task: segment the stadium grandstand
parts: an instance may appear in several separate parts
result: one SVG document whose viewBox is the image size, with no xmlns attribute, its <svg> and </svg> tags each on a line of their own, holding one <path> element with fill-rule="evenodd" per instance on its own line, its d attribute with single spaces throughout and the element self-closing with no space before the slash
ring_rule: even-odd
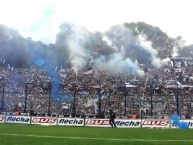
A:
<svg viewBox="0 0 193 145">
<path fill-rule="evenodd" d="M 124 73 L 120 74 L 116 74 L 93 70 L 92 68 L 86 71 L 76 73 L 70 66 L 66 68 L 62 67 L 63 66 L 54 68 L 54 78 L 50 76 L 48 70 L 37 66 L 35 66 L 28 68 L 14 68 L 1 64 L 0 71 L 0 97 L 1 101 L 0 106 L 1 113 L 6 112 L 17 112 L 31 114 L 39 116 L 56 116 L 56 115 L 68 117 L 80 117 L 84 116 L 89 117 L 98 117 L 103 118 L 108 117 L 109 109 L 113 109 L 119 118 L 137 118 L 141 116 L 155 118 L 167 118 L 175 112 L 177 112 L 182 118 L 187 119 L 193 118 L 193 114 L 192 110 L 193 106 L 193 60 L 186 58 L 176 58 L 178 57 L 172 59 L 166 64 L 160 68 L 156 69 L 143 65 L 140 66 L 145 73 L 145 77 L 131 75 Z"/>
</svg>

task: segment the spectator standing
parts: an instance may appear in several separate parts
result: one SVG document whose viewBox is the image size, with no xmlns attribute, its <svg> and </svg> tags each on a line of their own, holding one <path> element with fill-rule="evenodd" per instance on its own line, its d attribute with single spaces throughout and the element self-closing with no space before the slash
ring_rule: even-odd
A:
<svg viewBox="0 0 193 145">
<path fill-rule="evenodd" d="M 109 124 L 110 124 L 112 128 L 116 128 L 115 120 L 116 116 L 114 112 L 111 110 L 110 111 L 110 115 Z"/>
</svg>

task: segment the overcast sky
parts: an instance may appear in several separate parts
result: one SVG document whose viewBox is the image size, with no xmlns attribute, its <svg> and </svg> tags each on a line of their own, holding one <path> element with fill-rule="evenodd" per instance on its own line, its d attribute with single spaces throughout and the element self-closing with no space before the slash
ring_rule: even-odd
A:
<svg viewBox="0 0 193 145">
<path fill-rule="evenodd" d="M 3 24 L 15 29 L 17 29 L 19 33 L 25 37 L 31 37 L 35 40 L 40 40 L 46 43 L 54 42 L 56 34 L 58 33 L 60 24 L 64 22 L 71 22 L 79 24 L 85 27 L 91 31 L 102 31 L 106 30 L 110 27 L 117 24 L 121 24 L 125 22 L 134 22 L 143 21 L 149 24 L 159 27 L 171 37 L 176 37 L 180 35 L 183 37 L 187 44 L 193 43 L 193 1 L 191 0 L 0 0 L 0 24 Z"/>
</svg>

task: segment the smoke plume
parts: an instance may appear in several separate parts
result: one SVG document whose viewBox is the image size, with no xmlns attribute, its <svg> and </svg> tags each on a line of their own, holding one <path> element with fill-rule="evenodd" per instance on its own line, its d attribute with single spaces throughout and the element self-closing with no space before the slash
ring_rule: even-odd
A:
<svg viewBox="0 0 193 145">
<path fill-rule="evenodd" d="M 146 37 L 143 35 L 137 36 L 133 34 L 133 32 L 123 25 L 114 26 L 105 32 L 99 32 L 91 33 L 85 28 L 75 24 L 65 23 L 60 26 L 60 31 L 57 36 L 55 44 L 46 45 L 41 42 L 35 42 L 30 39 L 25 39 L 16 32 L 4 27 L 0 32 L 2 34 L 0 40 L 1 57 L 11 64 L 18 64 L 18 60 L 22 64 L 23 61 L 29 65 L 34 64 L 35 61 L 40 58 L 44 60 L 47 64 L 51 64 L 56 67 L 61 65 L 65 66 L 70 63 L 75 72 L 84 71 L 92 68 L 97 71 L 105 71 L 109 73 L 120 73 L 124 72 L 132 74 L 142 74 L 143 70 L 139 66 L 139 64 L 149 64 L 155 67 L 161 67 L 162 63 L 158 56 L 158 52 L 152 46 L 151 42 L 146 40 Z M 15 54 L 13 61 L 9 57 L 11 52 Z M 7 50 L 3 50 L 6 46 Z"/>
<path fill-rule="evenodd" d="M 160 68 L 162 64 L 161 65 L 161 61 L 159 57 L 158 59 L 158 54 L 157 50 L 152 47 L 152 42 L 146 40 L 145 36 L 144 35 L 140 35 L 138 36 L 139 40 L 139 44 L 144 50 L 150 54 L 151 63 L 154 67 L 159 68 Z"/>
<path fill-rule="evenodd" d="M 86 48 L 86 42 L 88 41 L 90 33 L 89 35 L 89 33 L 86 29 L 75 24 L 65 23 L 60 26 L 61 31 L 59 34 L 57 39 L 58 39 L 57 43 L 65 43 L 63 47 L 65 47 L 62 49 L 65 49 L 66 56 L 71 64 L 75 72 L 77 72 L 82 69 L 86 66 L 89 59 L 91 55 L 90 54 L 89 49 Z M 60 37 L 61 35 L 63 38 L 62 40 Z"/>
</svg>

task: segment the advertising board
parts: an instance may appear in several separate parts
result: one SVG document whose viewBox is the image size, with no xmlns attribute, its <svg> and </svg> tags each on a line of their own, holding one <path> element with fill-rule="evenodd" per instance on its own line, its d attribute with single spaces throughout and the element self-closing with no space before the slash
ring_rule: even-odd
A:
<svg viewBox="0 0 193 145">
<path fill-rule="evenodd" d="M 170 121 L 166 119 L 142 119 L 141 126 L 142 124 L 142 127 L 157 128 L 169 128 L 170 126 Z"/>
<path fill-rule="evenodd" d="M 57 125 L 57 118 L 55 117 L 32 117 L 31 124 L 42 125 Z"/>
<path fill-rule="evenodd" d="M 118 128 L 140 128 L 140 122 L 141 122 L 140 120 L 128 119 L 115 119 L 115 123 Z M 85 126 L 100 127 L 110 127 L 109 123 L 109 119 L 86 119 L 85 124 Z"/>
<path fill-rule="evenodd" d="M 193 128 L 193 120 L 179 120 L 178 124 L 173 122 L 172 120 L 171 123 L 171 128 L 183 128 L 187 126 L 189 128 Z M 184 126 L 184 124 L 185 124 L 185 125 Z"/>
<path fill-rule="evenodd" d="M 115 123 L 118 128 L 140 128 L 141 126 L 141 120 L 135 119 L 115 119 Z"/>
<path fill-rule="evenodd" d="M 23 124 L 30 124 L 30 117 L 28 116 L 6 116 L 6 120 L 5 121 L 6 123 L 10 123 Z"/>
<path fill-rule="evenodd" d="M 85 119 L 85 126 L 99 127 L 110 127 L 109 123 L 109 119 L 103 119 L 91 118 L 87 118 L 89 119 Z"/>
<path fill-rule="evenodd" d="M 65 126 L 84 126 L 84 119 L 82 118 L 58 118 L 58 125 Z"/>
<path fill-rule="evenodd" d="M 5 116 L 4 115 L 0 115 L 0 123 L 5 123 Z"/>
</svg>

